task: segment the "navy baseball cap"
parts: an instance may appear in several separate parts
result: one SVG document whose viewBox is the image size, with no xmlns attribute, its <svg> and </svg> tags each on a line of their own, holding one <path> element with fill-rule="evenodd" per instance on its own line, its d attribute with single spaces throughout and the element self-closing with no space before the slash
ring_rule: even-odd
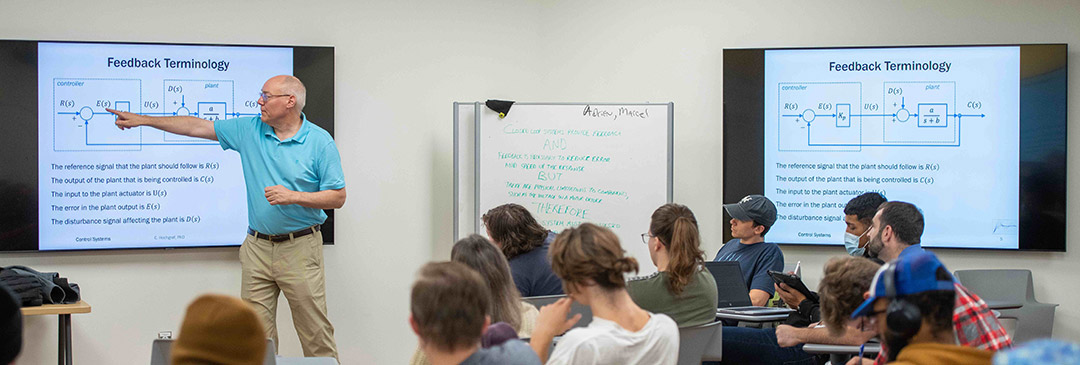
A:
<svg viewBox="0 0 1080 365">
<path fill-rule="evenodd" d="M 748 195 L 742 199 L 737 203 L 723 205 L 726 212 L 732 217 L 738 220 L 745 221 L 753 221 L 766 226 L 771 227 L 776 222 L 777 216 L 777 211 L 773 202 L 766 197 L 761 195 Z"/>
<path fill-rule="evenodd" d="M 852 313 L 851 318 L 856 318 L 868 315 L 872 311 L 874 302 L 878 299 L 885 298 L 899 297 L 931 291 L 950 291 L 955 290 L 955 279 L 949 274 L 950 280 L 937 280 L 937 270 L 942 269 L 947 273 L 949 272 L 934 254 L 926 251 L 901 256 L 896 260 L 881 266 L 874 278 L 870 288 L 870 297 L 865 301 Z M 885 275 L 893 275 L 894 293 L 890 293 L 886 283 Z"/>
</svg>

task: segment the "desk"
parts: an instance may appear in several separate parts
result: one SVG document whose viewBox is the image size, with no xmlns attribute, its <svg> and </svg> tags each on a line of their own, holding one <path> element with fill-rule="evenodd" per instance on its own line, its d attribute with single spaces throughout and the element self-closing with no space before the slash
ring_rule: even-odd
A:
<svg viewBox="0 0 1080 365">
<path fill-rule="evenodd" d="M 992 310 L 1000 310 L 1017 309 L 1022 307 L 1023 303 L 1019 302 L 996 300 L 987 300 L 983 299 L 991 311 Z"/>
<path fill-rule="evenodd" d="M 844 364 L 853 357 L 859 354 L 861 346 L 843 345 L 813 344 L 808 343 L 803 345 L 803 351 L 812 354 L 826 354 L 830 356 L 830 362 L 834 364 Z M 879 353 L 881 347 L 880 343 L 867 343 L 864 348 L 863 355 L 875 355 Z"/>
<path fill-rule="evenodd" d="M 73 364 L 72 358 L 71 339 L 71 314 L 86 313 L 91 313 L 91 306 L 83 300 L 73 304 L 53 304 L 34 307 L 27 307 L 21 308 L 23 316 L 46 315 L 58 315 L 59 319 L 59 338 L 58 342 L 59 362 L 60 365 L 69 365 Z"/>
</svg>

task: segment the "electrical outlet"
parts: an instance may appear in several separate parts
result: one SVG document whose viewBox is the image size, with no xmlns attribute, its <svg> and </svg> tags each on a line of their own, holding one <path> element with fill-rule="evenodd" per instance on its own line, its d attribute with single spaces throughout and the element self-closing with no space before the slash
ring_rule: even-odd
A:
<svg viewBox="0 0 1080 365">
<path fill-rule="evenodd" d="M 160 339 L 172 339 L 172 331 L 161 331 L 160 333 L 159 331 L 157 338 Z"/>
</svg>

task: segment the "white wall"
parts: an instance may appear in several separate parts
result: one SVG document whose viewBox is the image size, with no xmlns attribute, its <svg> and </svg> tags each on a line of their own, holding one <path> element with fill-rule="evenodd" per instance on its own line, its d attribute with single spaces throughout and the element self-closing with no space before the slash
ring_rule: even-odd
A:
<svg viewBox="0 0 1080 365">
<path fill-rule="evenodd" d="M 0 0 L 0 38 L 31 39 L 335 45 L 337 52 L 337 137 L 351 197 L 338 215 L 338 246 L 325 248 L 329 304 L 343 363 L 403 363 L 412 352 L 416 340 L 405 324 L 409 286 L 418 267 L 428 259 L 447 259 L 452 235 L 452 102 L 501 98 L 532 101 L 675 101 L 675 198 L 696 210 L 711 255 L 719 247 L 722 226 L 721 167 L 722 48 L 731 47 L 1059 42 L 1076 44 L 1080 34 L 1080 10 L 1076 2 L 863 2 L 733 1 L 667 2 L 633 1 L 329 1 L 291 2 L 191 1 L 184 4 L 134 1 L 80 2 Z M 238 294 L 239 272 L 235 249 L 0 255 L 0 265 L 22 264 L 61 272 L 81 284 L 95 312 L 73 317 L 75 359 L 88 364 L 135 364 L 148 362 L 150 342 L 159 330 L 176 330 L 188 302 L 203 291 Z M 1080 277 L 1076 262 L 1080 253 L 1046 254 L 940 251 L 949 268 L 1022 267 L 1035 271 L 1038 298 L 1060 304 L 1055 332 L 1057 336 L 1080 342 L 1080 310 L 1070 304 L 1080 299 L 1073 277 Z M 55 318 L 28 317 L 23 364 L 51 363 L 55 357 Z M 802 260 L 809 282 L 816 282 L 828 250 L 785 247 L 788 260 Z M 299 356 L 299 347 L 283 304 L 279 321 L 283 355 Z M 1069 205 L 1071 220 L 1080 219 L 1078 207 Z M 1074 84 L 1069 93 L 1080 95 Z"/>
</svg>

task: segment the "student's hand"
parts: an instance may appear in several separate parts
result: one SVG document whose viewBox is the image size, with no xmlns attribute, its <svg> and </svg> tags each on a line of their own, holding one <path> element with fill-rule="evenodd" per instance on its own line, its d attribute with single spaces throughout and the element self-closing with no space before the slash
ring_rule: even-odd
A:
<svg viewBox="0 0 1080 365">
<path fill-rule="evenodd" d="M 145 117 L 141 115 L 133 113 L 120 111 L 106 108 L 107 111 L 116 115 L 116 119 L 115 123 L 117 127 L 123 130 L 143 125 Z"/>
<path fill-rule="evenodd" d="M 778 344 L 781 347 L 789 347 L 801 344 L 805 342 L 799 335 L 799 331 L 802 329 L 787 325 L 778 325 L 775 332 Z"/>
<path fill-rule="evenodd" d="M 807 298 L 805 295 L 785 284 L 781 283 L 778 284 L 774 283 L 774 286 L 778 295 L 784 302 L 789 307 L 793 309 L 798 309 L 800 303 Z"/>
<path fill-rule="evenodd" d="M 287 188 L 281 185 L 277 185 L 273 186 L 267 187 L 264 190 L 264 194 L 270 205 L 283 205 L 296 204 L 298 200 L 297 197 L 298 193 Z"/>
<path fill-rule="evenodd" d="M 872 365 L 874 364 L 874 360 L 858 357 L 854 357 L 848 361 L 846 365 Z"/>
<path fill-rule="evenodd" d="M 536 320 L 536 326 L 534 330 L 533 337 L 553 337 L 564 333 L 575 325 L 581 318 L 580 313 L 571 318 L 567 319 L 572 304 L 572 300 L 568 298 L 563 298 L 551 304 L 542 307 Z"/>
</svg>

